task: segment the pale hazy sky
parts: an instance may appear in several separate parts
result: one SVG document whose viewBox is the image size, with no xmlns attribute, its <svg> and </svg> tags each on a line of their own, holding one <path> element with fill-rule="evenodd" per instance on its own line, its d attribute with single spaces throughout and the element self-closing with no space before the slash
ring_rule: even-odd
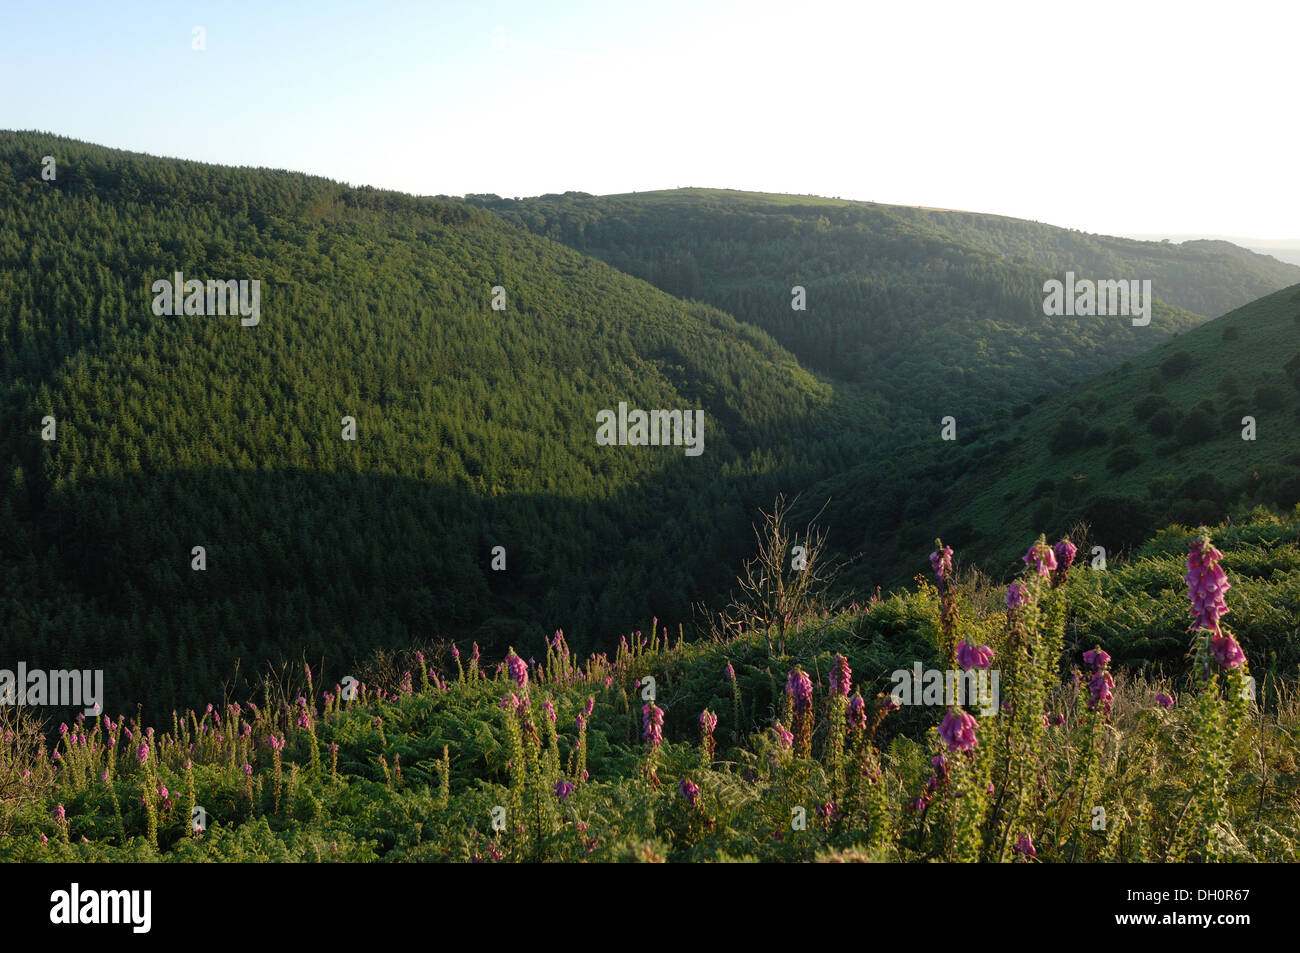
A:
<svg viewBox="0 0 1300 953">
<path fill-rule="evenodd" d="M 1297 0 L 1215 2 L 878 2 L 659 0 L 649 3 L 594 2 L 344 3 L 18 3 L 6 0 L 0 40 L 0 128 L 40 129 L 119 148 L 228 164 L 285 168 L 421 194 L 484 192 L 523 196 L 571 189 L 599 193 L 695 186 L 803 193 L 993 212 L 1104 233 L 1236 234 L 1262 238 L 1300 238 L 1300 136 L 1296 132 L 1300 15 Z M 203 27 L 206 50 L 193 50 L 194 27 Z"/>
</svg>

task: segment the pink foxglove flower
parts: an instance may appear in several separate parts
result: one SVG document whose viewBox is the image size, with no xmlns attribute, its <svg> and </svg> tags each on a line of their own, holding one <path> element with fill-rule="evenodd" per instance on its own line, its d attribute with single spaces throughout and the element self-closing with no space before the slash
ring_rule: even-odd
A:
<svg viewBox="0 0 1300 953">
<path fill-rule="evenodd" d="M 527 664 L 517 655 L 512 650 L 507 659 L 507 665 L 510 676 L 514 679 L 521 690 L 526 690 L 528 679 L 528 671 Z"/>
<path fill-rule="evenodd" d="M 1224 597 L 1231 585 L 1219 563 L 1223 554 L 1212 545 L 1207 534 L 1192 541 L 1187 561 L 1188 570 L 1184 578 L 1188 585 L 1194 628 L 1219 632 L 1219 618 L 1229 613 Z"/>
<path fill-rule="evenodd" d="M 649 743 L 652 749 L 658 748 L 662 741 L 662 732 L 664 712 L 651 702 L 643 706 L 643 740 Z"/>
<path fill-rule="evenodd" d="M 974 717 L 960 709 L 949 707 L 939 729 L 939 734 L 951 752 L 967 752 L 977 747 L 978 741 L 975 734 L 978 724 Z"/>
<path fill-rule="evenodd" d="M 1238 668 L 1246 659 L 1241 647 L 1231 635 L 1224 633 L 1218 633 L 1210 638 L 1210 649 L 1216 660 L 1224 670 Z"/>
<path fill-rule="evenodd" d="M 979 646 L 972 645 L 969 641 L 964 641 L 957 648 L 957 662 L 964 669 L 988 669 L 995 654 L 991 647 L 983 645 Z"/>
<path fill-rule="evenodd" d="M 1026 564 L 1034 566 L 1036 573 L 1040 576 L 1045 577 L 1049 575 L 1051 570 L 1055 570 L 1057 566 L 1056 555 L 1051 547 L 1047 546 L 1045 542 L 1039 542 L 1034 544 L 1021 560 Z"/>
<path fill-rule="evenodd" d="M 786 694 L 792 699 L 795 711 L 808 711 L 812 705 L 812 686 L 810 678 L 799 666 L 789 672 L 786 689 Z"/>
<path fill-rule="evenodd" d="M 940 550 L 933 551 L 930 555 L 930 560 L 934 573 L 941 583 L 952 571 L 952 556 L 954 551 L 951 547 L 945 546 Z"/>
<path fill-rule="evenodd" d="M 1059 568 L 1062 572 L 1068 571 L 1076 557 L 1079 548 L 1066 538 L 1053 545 L 1053 551 Z"/>
<path fill-rule="evenodd" d="M 1111 656 L 1102 649 L 1098 648 L 1097 649 L 1085 651 L 1083 654 L 1083 661 L 1095 671 L 1103 670 L 1110 662 Z"/>
</svg>

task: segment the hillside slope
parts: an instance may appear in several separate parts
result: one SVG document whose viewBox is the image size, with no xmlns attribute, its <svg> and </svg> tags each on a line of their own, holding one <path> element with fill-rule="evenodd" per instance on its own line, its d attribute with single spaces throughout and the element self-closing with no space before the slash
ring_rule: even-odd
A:
<svg viewBox="0 0 1300 953">
<path fill-rule="evenodd" d="M 1262 504 L 1290 510 L 1300 499 L 1300 291 L 1300 284 L 1267 296 L 1162 345 L 1089 382 L 945 444 L 937 437 L 904 450 L 885 463 L 859 467 L 823 483 L 811 496 L 836 498 L 826 519 L 864 551 L 864 574 L 889 572 L 871 553 L 891 554 L 904 545 L 926 548 L 936 533 L 995 571 L 1011 572 L 1026 540 L 1041 531 L 1062 535 L 1087 522 L 1093 542 L 1112 552 L 1129 549 L 1168 523 L 1215 523 L 1233 510 Z M 875 488 L 869 498 L 854 497 L 852 489 L 866 485 Z"/>
<path fill-rule="evenodd" d="M 37 667 L 105 667 L 111 683 L 168 707 L 229 676 L 240 658 L 246 675 L 267 660 L 375 649 L 444 634 L 527 648 L 562 623 L 583 648 L 605 628 L 689 616 L 691 602 L 716 595 L 748 537 L 753 508 L 770 500 L 778 485 L 833 473 L 843 424 L 832 393 L 766 335 L 706 306 L 681 302 L 603 264 L 467 206 L 336 184 L 289 172 L 225 168 L 135 155 L 40 134 L 3 132 L 0 136 L 0 521 L 0 653 Z M 704 453 L 688 457 L 682 447 L 599 446 L 595 438 L 598 410 L 629 408 L 705 411 Z M 239 316 L 155 315 L 153 283 L 178 272 L 191 279 L 260 281 L 259 323 L 244 327 Z M 44 155 L 59 159 L 55 181 L 40 178 Z M 494 546 L 505 547 L 506 570 L 490 569 Z M 191 568 L 196 545 L 205 547 L 206 570 Z M 492 310 L 495 286 L 505 288 L 506 310 Z M 804 451 L 786 453 L 794 434 Z"/>
<path fill-rule="evenodd" d="M 536 232 L 592 254 L 677 296 L 698 298 L 769 332 L 808 366 L 888 401 L 898 440 L 915 439 L 911 429 L 960 411 L 967 423 L 983 422 L 1004 407 L 1094 376 L 1181 331 L 1300 279 L 1300 269 L 1220 243 L 1179 246 L 1104 237 L 996 216 L 929 211 L 813 197 L 685 189 L 600 197 L 576 193 L 515 201 L 479 196 L 468 199 Z M 1157 302 L 1150 326 L 1135 328 L 1126 317 L 1044 316 L 1042 283 L 1071 271 L 1095 279 L 1149 279 Z M 793 310 L 792 288 L 806 289 L 806 310 Z"/>
</svg>

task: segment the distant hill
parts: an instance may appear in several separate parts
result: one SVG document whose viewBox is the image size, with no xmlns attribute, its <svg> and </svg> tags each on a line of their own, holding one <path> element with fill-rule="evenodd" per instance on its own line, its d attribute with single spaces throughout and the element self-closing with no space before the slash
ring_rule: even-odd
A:
<svg viewBox="0 0 1300 953">
<path fill-rule="evenodd" d="M 1233 236 L 1202 236 L 1146 234 L 1130 236 L 1136 240 L 1177 242 L 1182 245 L 1192 245 L 1198 242 L 1226 242 L 1288 264 L 1300 265 L 1300 238 L 1287 240 L 1271 239 L 1261 239 Z"/>
<path fill-rule="evenodd" d="M 1099 236 L 993 215 L 920 209 L 823 198 L 697 189 L 596 197 L 576 192 L 515 201 L 477 195 L 467 199 L 535 232 L 570 245 L 682 297 L 700 299 L 770 333 L 806 365 L 887 401 L 901 440 L 944 415 L 960 413 L 968 423 L 982 422 L 999 409 L 1091 377 L 1184 330 L 1300 279 L 1300 269 L 1230 246 L 1183 247 Z M 1096 279 L 1150 279 L 1157 304 L 1151 325 L 1137 332 L 1126 320 L 1044 316 L 1042 282 L 1069 272 Z M 792 310 L 792 286 L 807 290 L 807 310 Z"/>
</svg>

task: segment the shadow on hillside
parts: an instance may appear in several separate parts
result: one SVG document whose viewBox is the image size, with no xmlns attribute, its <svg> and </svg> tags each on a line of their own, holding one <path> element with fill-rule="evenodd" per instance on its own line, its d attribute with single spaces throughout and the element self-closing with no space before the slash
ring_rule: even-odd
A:
<svg viewBox="0 0 1300 953">
<path fill-rule="evenodd" d="M 707 479 L 713 471 L 690 472 L 690 461 L 676 460 L 657 473 L 652 483 L 599 502 L 540 495 L 486 496 L 411 479 L 344 472 L 204 470 L 83 482 L 48 493 L 44 511 L 23 521 L 21 534 L 33 543 L 26 555 L 18 552 L 1 600 L 0 658 L 25 661 L 30 668 L 104 668 L 109 710 L 131 710 L 139 700 L 156 712 L 215 700 L 239 663 L 241 677 L 259 679 L 267 661 L 325 659 L 324 681 L 331 685 L 376 650 L 441 639 L 478 640 L 486 655 L 499 657 L 511 644 L 525 656 L 543 657 L 545 635 L 562 627 L 577 652 L 610 649 L 622 633 L 649 628 L 651 617 L 689 623 L 692 603 L 724 594 L 751 545 L 756 506 L 770 504 L 774 490 L 761 480 Z M 491 570 L 494 546 L 505 546 L 506 570 Z M 205 547 L 206 570 L 192 569 L 194 546 Z M 246 680 L 233 694 L 248 696 Z"/>
</svg>

